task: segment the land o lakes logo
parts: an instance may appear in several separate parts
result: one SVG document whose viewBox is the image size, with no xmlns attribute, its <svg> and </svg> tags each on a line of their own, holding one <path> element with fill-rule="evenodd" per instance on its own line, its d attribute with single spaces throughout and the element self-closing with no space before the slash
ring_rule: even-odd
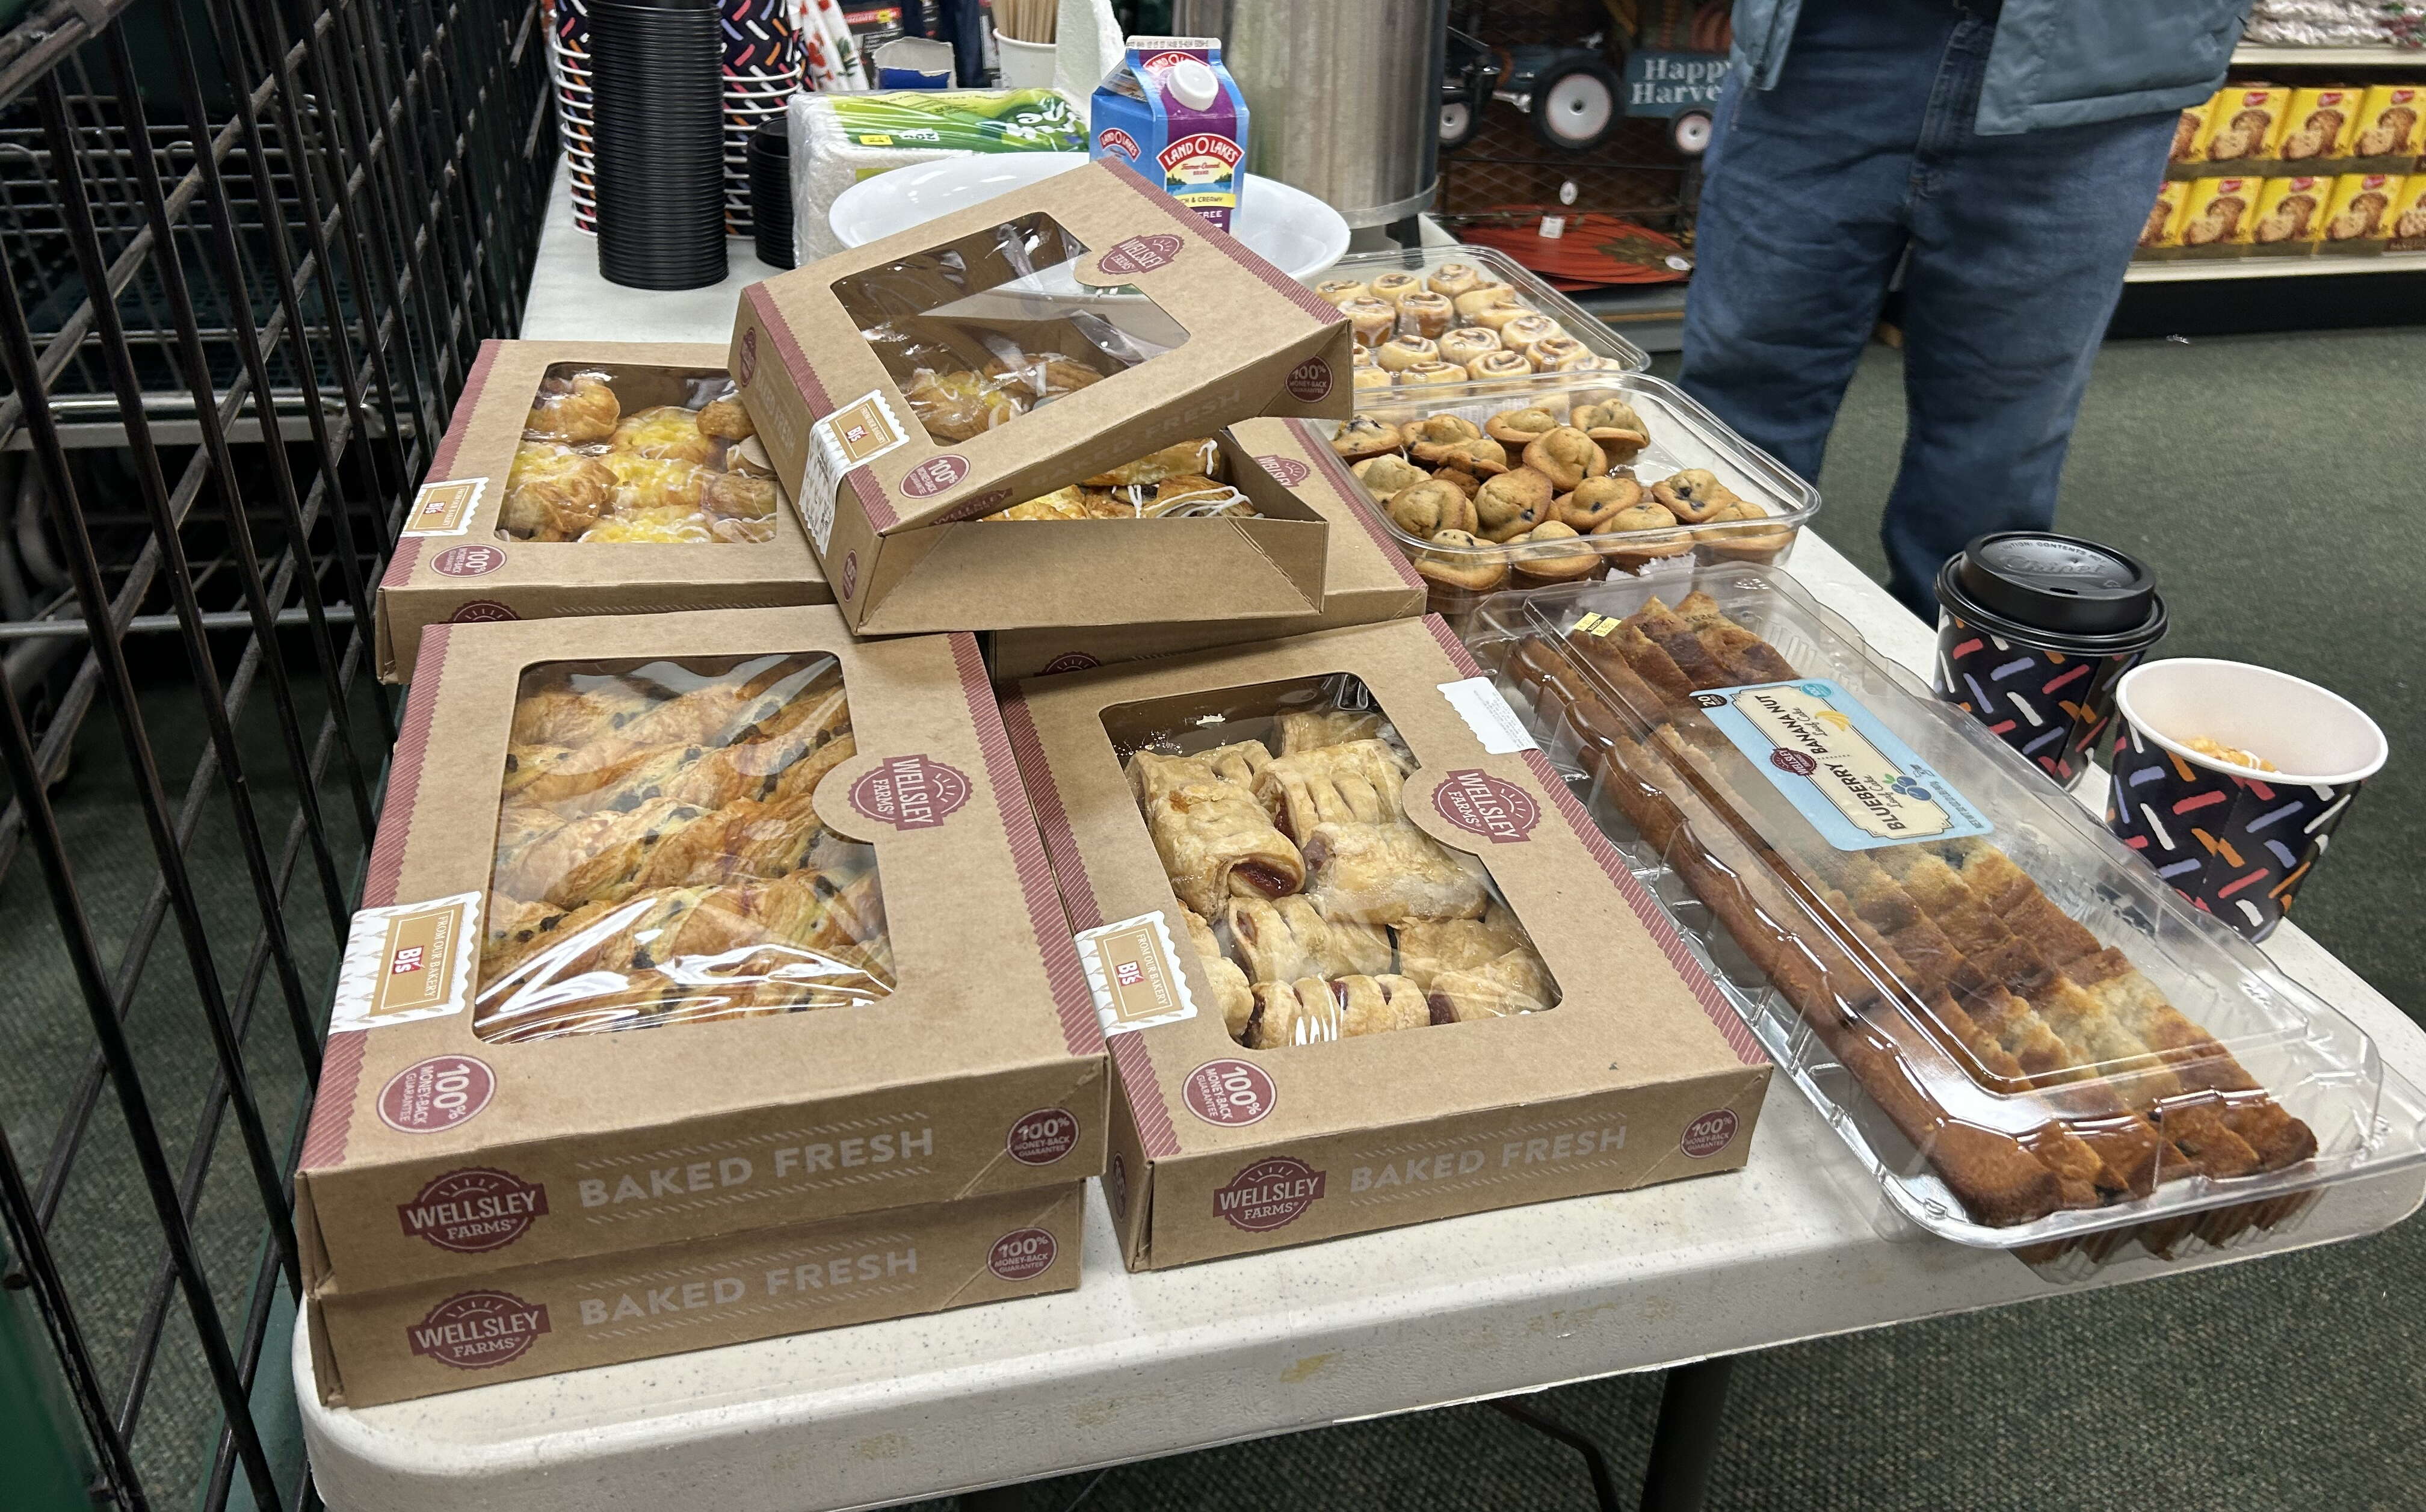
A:
<svg viewBox="0 0 2426 1512">
<path fill-rule="evenodd" d="M 1141 148 L 1135 138 L 1124 130 L 1114 127 L 1106 130 L 1097 137 L 1097 145 L 1105 151 L 1117 154 L 1133 165 L 1141 154 Z"/>
<path fill-rule="evenodd" d="M 454 1368 L 467 1370 L 493 1368 L 511 1361 L 526 1352 L 541 1335 L 551 1332 L 546 1306 L 529 1303 L 504 1291 L 481 1290 L 459 1295 L 438 1304 L 420 1323 L 407 1327 L 411 1354 L 429 1357 Z"/>
<path fill-rule="evenodd" d="M 1270 1231 L 1296 1220 L 1324 1195 L 1326 1175 L 1294 1157 L 1277 1156 L 1257 1161 L 1240 1170 L 1229 1183 L 1214 1192 L 1215 1213 L 1235 1227 L 1252 1232 Z"/>
<path fill-rule="evenodd" d="M 431 1180 L 413 1199 L 397 1207 L 403 1232 L 452 1252 L 470 1254 L 503 1248 L 524 1235 L 535 1218 L 548 1214 L 545 1188 L 494 1168 L 473 1167 L 448 1172 Z"/>
<path fill-rule="evenodd" d="M 1181 237 L 1171 233 L 1154 233 L 1127 238 L 1117 244 L 1099 260 L 1097 266 L 1104 274 L 1125 277 L 1159 268 L 1173 263 L 1182 247 Z"/>
<path fill-rule="evenodd" d="M 969 778 L 958 768 L 917 754 L 892 758 L 859 780 L 849 792 L 851 806 L 866 817 L 902 830 L 936 828 L 968 800 L 972 792 Z"/>
<path fill-rule="evenodd" d="M 1498 844 L 1523 843 L 1540 821 L 1541 810 L 1531 796 L 1519 786 L 1475 768 L 1450 771 L 1432 794 L 1434 807 L 1446 820 L 1458 828 Z"/>
</svg>

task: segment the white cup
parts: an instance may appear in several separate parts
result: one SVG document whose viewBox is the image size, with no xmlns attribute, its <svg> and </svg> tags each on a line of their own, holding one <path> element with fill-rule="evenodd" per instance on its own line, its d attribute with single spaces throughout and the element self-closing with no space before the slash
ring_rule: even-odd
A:
<svg viewBox="0 0 2426 1512">
<path fill-rule="evenodd" d="M 1049 88 L 1053 83 L 1058 49 L 1055 43 L 1038 43 L 1010 38 L 996 29 L 995 37 L 997 45 L 1001 83 L 1004 88 L 1013 89 Z"/>
</svg>

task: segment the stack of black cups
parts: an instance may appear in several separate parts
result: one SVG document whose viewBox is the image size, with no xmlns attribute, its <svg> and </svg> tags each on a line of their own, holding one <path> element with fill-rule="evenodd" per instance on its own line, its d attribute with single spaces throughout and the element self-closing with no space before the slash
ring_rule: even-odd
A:
<svg viewBox="0 0 2426 1512">
<path fill-rule="evenodd" d="M 779 115 L 762 123 L 749 139 L 748 155 L 752 212 L 758 261 L 778 268 L 791 268 L 797 264 L 793 230 L 787 124 L 786 116 Z"/>
<path fill-rule="evenodd" d="M 588 8 L 593 86 L 600 272 L 608 281 L 633 288 L 676 290 L 715 285 L 726 276 L 726 237 L 723 214 L 721 88 L 722 40 L 719 14 L 712 0 L 590 0 Z"/>
</svg>

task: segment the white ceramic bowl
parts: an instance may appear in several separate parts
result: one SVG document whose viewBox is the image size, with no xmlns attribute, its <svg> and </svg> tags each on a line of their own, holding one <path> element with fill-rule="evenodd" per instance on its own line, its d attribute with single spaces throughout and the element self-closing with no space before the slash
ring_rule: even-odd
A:
<svg viewBox="0 0 2426 1512">
<path fill-rule="evenodd" d="M 837 197 L 829 213 L 829 225 L 842 245 L 855 248 L 1086 164 L 1087 154 L 1076 153 L 1009 153 L 971 155 L 893 169 L 857 183 Z M 1330 268 L 1346 252 L 1350 232 L 1338 213 L 1309 193 L 1252 173 L 1246 177 L 1231 231 L 1240 241 L 1296 279 L 1306 281 Z M 1078 286 L 1065 278 L 1043 281 L 1036 293 L 1075 294 Z"/>
</svg>

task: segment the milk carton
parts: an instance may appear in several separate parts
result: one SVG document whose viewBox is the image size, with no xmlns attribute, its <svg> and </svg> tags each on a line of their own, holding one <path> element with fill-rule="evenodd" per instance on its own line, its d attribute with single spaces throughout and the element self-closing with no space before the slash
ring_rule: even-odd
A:
<svg viewBox="0 0 2426 1512">
<path fill-rule="evenodd" d="M 1238 202 L 1248 142 L 1249 110 L 1236 84 L 1221 64 L 1221 40 L 1211 38 L 1131 36 L 1122 62 L 1098 86 L 1092 98 L 1090 157 L 1120 159 L 1220 230 L 1230 231 Z"/>
</svg>

